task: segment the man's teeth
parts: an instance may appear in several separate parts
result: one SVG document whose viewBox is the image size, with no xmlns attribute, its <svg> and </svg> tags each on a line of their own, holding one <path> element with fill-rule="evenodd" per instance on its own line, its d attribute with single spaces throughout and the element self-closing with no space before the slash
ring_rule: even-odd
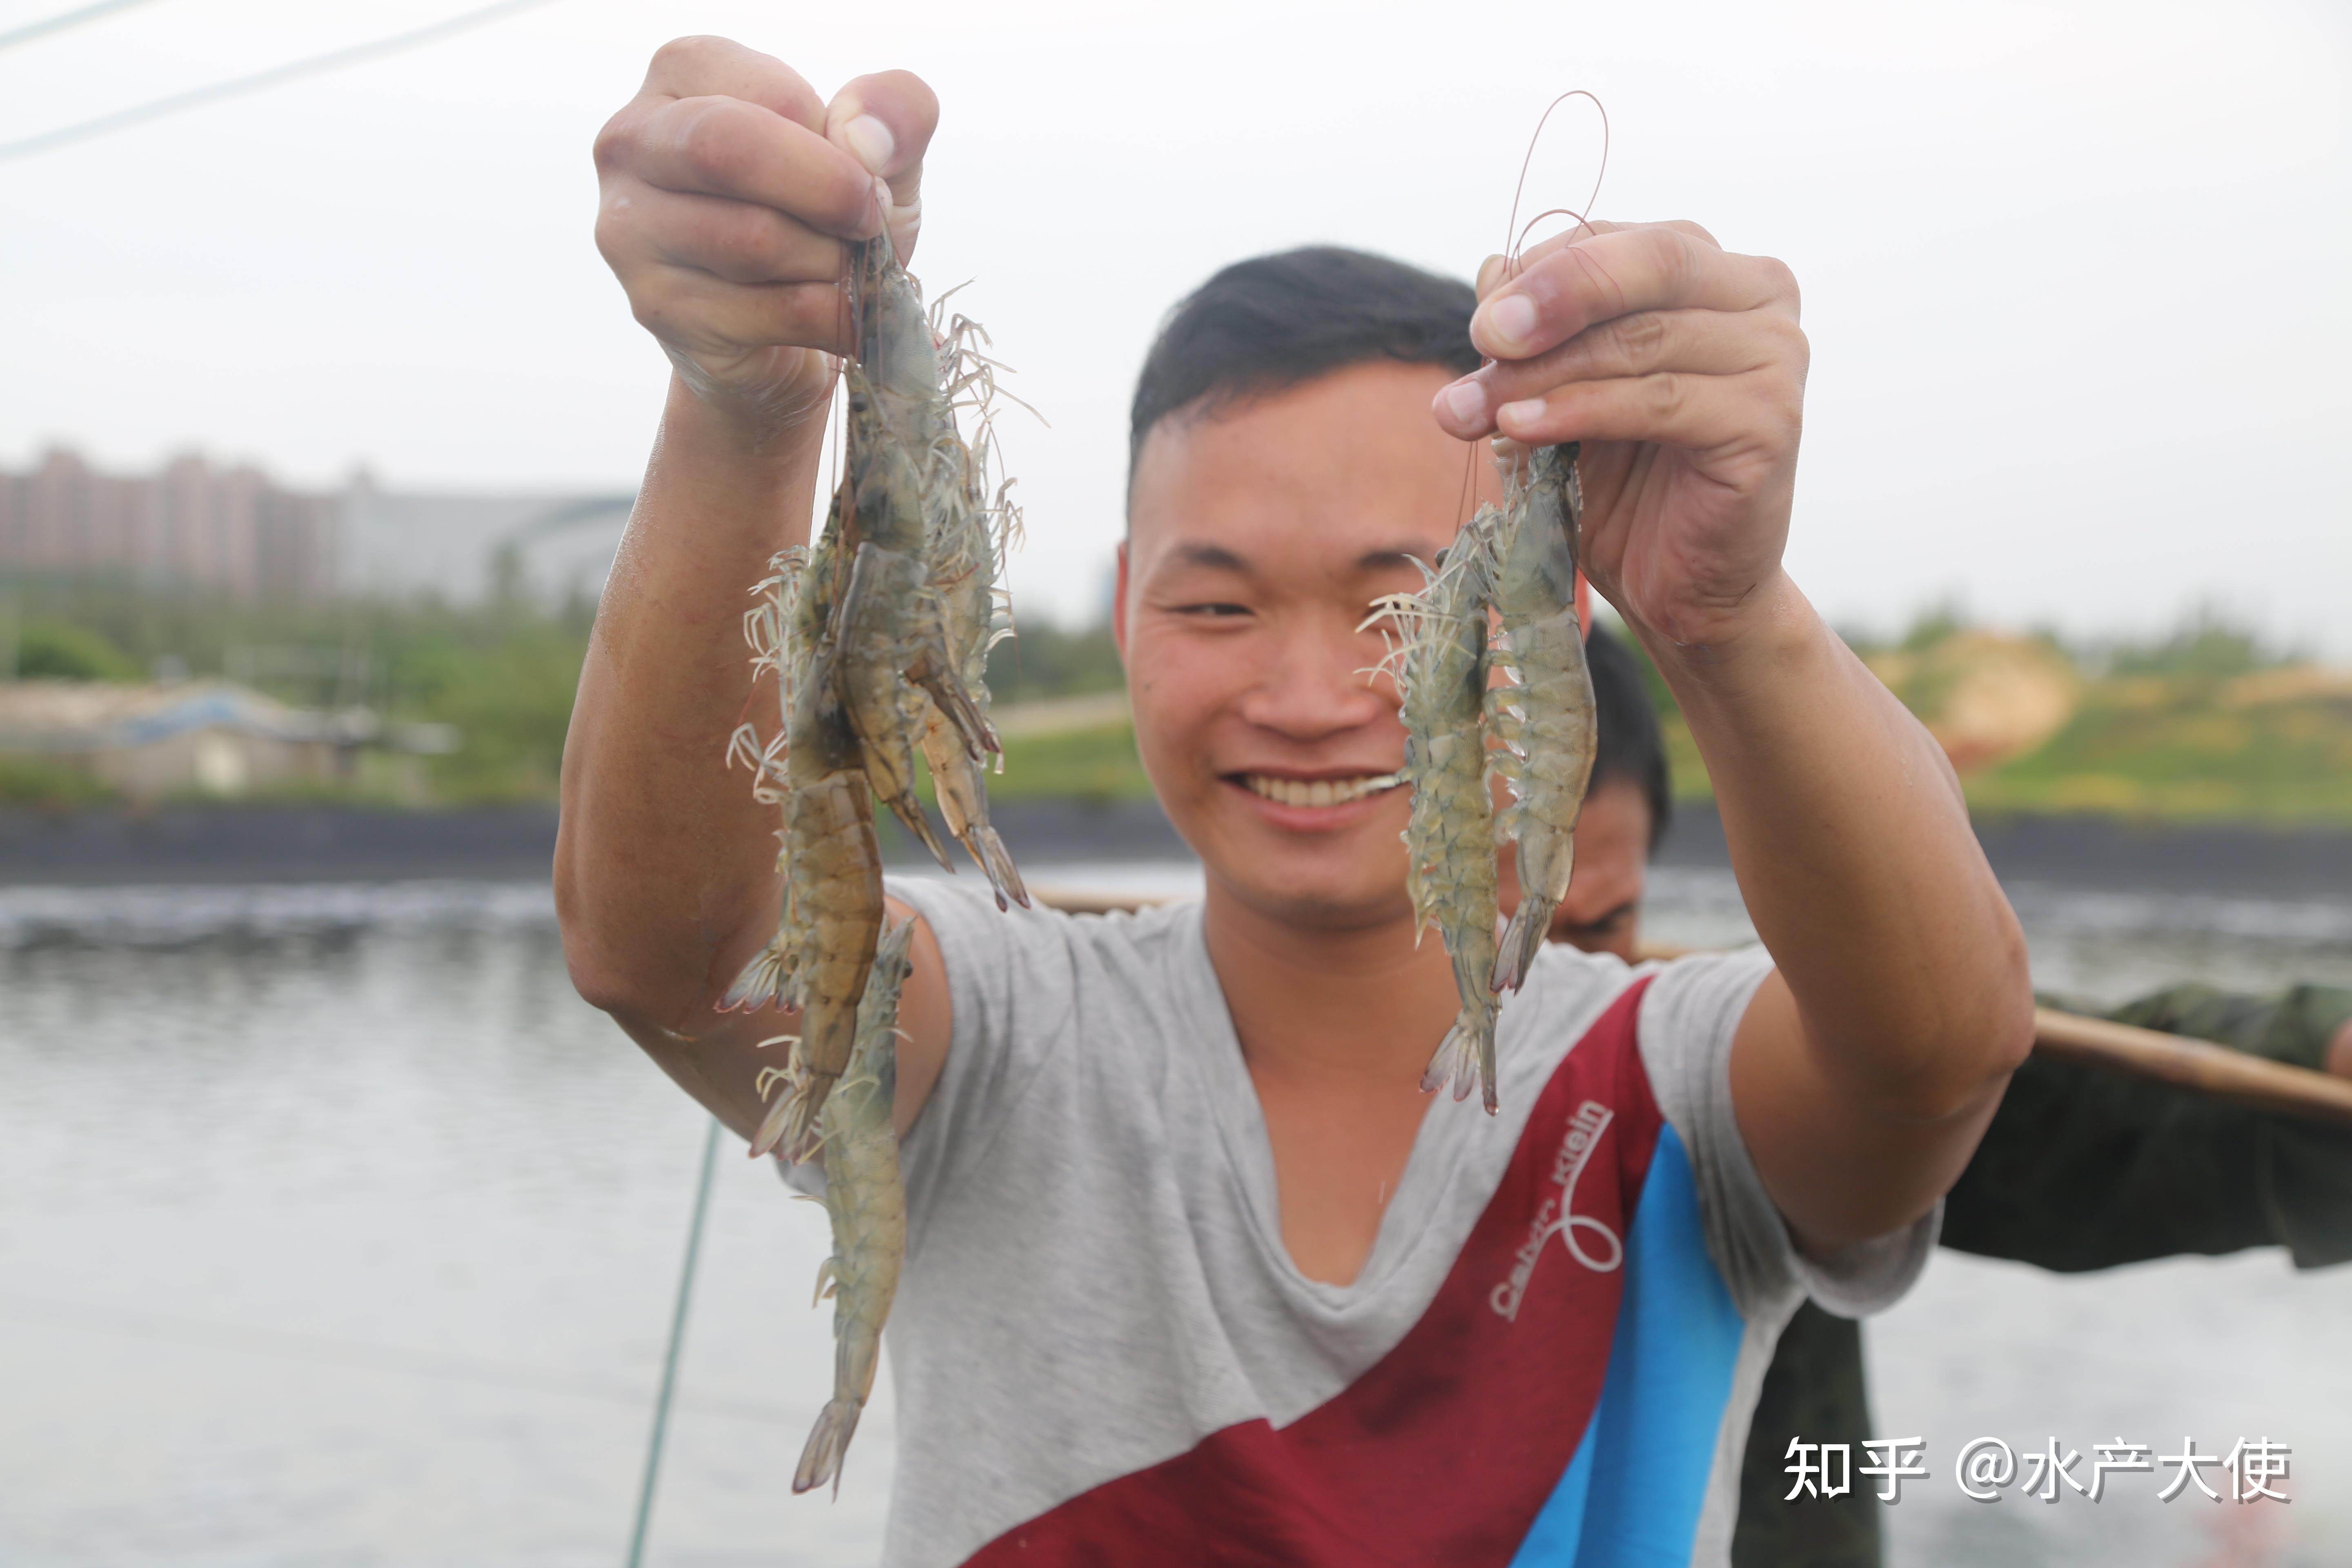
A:
<svg viewBox="0 0 2352 1568">
<path fill-rule="evenodd" d="M 1327 806 L 1343 804 L 1397 786 L 1402 780 L 1395 773 L 1340 779 L 1305 781 L 1255 774 L 1244 774 L 1244 782 L 1252 792 L 1280 804 L 1299 806 Z"/>
</svg>

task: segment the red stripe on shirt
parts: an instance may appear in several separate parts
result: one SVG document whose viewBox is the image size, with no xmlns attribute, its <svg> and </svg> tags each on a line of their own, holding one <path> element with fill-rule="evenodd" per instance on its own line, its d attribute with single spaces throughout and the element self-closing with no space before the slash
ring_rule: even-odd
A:
<svg viewBox="0 0 2352 1568">
<path fill-rule="evenodd" d="M 1507 1168 L 1432 1304 L 1396 1346 L 1335 1398 L 1279 1430 L 1260 1418 L 1213 1433 L 1186 1454 L 1099 1485 L 1011 1530 L 968 1560 L 976 1567 L 1171 1563 L 1320 1568 L 1375 1563 L 1505 1568 L 1572 1458 L 1601 1393 L 1622 1289 L 1622 1268 L 1601 1268 L 1614 1242 L 1619 1257 L 1663 1120 L 1640 1060 L 1635 1021 L 1645 980 L 1628 987 L 1563 1059 L 1539 1096 Z M 1591 1145 L 1572 1179 L 1573 1235 L 1588 1261 L 1580 1261 L 1556 1231 L 1561 1178 Z M 1475 1114 L 1468 1108 L 1441 1101 L 1430 1114 Z"/>
</svg>

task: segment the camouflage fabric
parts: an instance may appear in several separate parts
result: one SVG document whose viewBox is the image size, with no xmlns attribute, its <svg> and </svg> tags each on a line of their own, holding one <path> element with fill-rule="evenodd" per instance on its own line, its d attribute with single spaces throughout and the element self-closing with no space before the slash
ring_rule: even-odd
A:
<svg viewBox="0 0 2352 1568">
<path fill-rule="evenodd" d="M 2083 1271 L 2184 1253 L 2221 1254 L 2261 1246 L 2284 1246 L 2301 1268 L 2352 1260 L 2352 1129 L 2245 1109 L 2133 1075 L 2035 1055 L 2017 1074 L 1978 1152 L 1947 1200 L 1942 1245 L 2058 1271 Z M 1785 1501 L 1789 1441 L 1850 1443 L 1858 1464 L 1870 1423 L 1859 1326 L 1804 1304 L 1786 1330 L 1761 1391 L 1744 1458 L 1740 1514 L 1731 1554 L 1734 1568 L 1877 1568 L 1882 1560 L 1879 1508 L 1865 1486 L 1838 1500 Z M 2321 1068 L 2329 1038 L 2352 1015 L 2352 990 L 2305 985 L 2269 997 L 2230 994 L 2200 984 L 2170 987 L 2105 1014 L 2116 1021 L 2207 1039 L 2302 1068 Z M 2088 1013 L 2095 1009 L 2048 997 L 2044 1004 Z"/>
</svg>

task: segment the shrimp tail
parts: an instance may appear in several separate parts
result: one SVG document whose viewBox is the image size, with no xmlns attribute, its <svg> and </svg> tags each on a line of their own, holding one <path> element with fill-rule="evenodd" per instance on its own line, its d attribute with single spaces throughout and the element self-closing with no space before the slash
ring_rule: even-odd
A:
<svg viewBox="0 0 2352 1568">
<path fill-rule="evenodd" d="M 1433 1092 L 1450 1083 L 1456 1101 L 1465 1099 L 1475 1088 L 1481 1092 L 1484 1107 L 1490 1115 L 1497 1112 L 1498 1102 L 1495 1087 L 1495 1050 L 1493 1014 L 1489 1008 L 1465 1007 L 1441 1044 L 1422 1079 L 1423 1092 Z"/>
<path fill-rule="evenodd" d="M 906 672 L 906 679 L 924 691 L 953 728 L 971 760 L 977 762 L 989 753 L 1001 752 L 1001 742 L 993 728 L 955 671 L 934 626 L 925 628 L 924 645 Z"/>
<path fill-rule="evenodd" d="M 1018 869 L 995 829 L 986 823 L 970 824 L 964 842 L 992 883 L 999 910 L 1006 910 L 1009 901 L 1029 909 L 1032 903 Z"/>
<path fill-rule="evenodd" d="M 886 802 L 895 817 L 934 858 L 940 866 L 951 872 L 955 869 L 943 844 L 931 826 L 919 799 L 911 794 L 892 796 Z"/>
<path fill-rule="evenodd" d="M 843 1459 L 860 1416 L 861 1405 L 854 1401 L 837 1397 L 826 1402 L 809 1436 L 794 1473 L 792 1489 L 795 1496 L 831 1482 L 837 1500 Z"/>
<path fill-rule="evenodd" d="M 1545 942 L 1557 903 L 1541 894 L 1523 890 L 1519 903 L 1501 939 L 1490 982 L 1491 991 L 1517 990 L 1524 984 L 1535 957 Z"/>
</svg>

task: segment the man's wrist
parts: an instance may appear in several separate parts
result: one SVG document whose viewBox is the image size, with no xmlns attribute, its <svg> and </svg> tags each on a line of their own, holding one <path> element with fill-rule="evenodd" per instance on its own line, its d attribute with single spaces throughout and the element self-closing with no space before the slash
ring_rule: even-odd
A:
<svg viewBox="0 0 2352 1568">
<path fill-rule="evenodd" d="M 2328 1043 L 2323 1057 L 2323 1066 L 2326 1071 L 2352 1079 L 2352 1019 L 2347 1019 L 2335 1032 Z"/>
<path fill-rule="evenodd" d="M 1685 632 L 1680 638 L 1665 628 L 1628 617 L 1628 625 L 1679 700 L 1700 699 L 1714 689 L 1743 687 L 1754 672 L 1779 670 L 1791 656 L 1801 656 L 1820 639 L 1822 629 L 1818 615 L 1784 570 L 1777 568 L 1733 604 L 1717 609 L 1678 616 L 1676 629 Z"/>
<path fill-rule="evenodd" d="M 759 405 L 696 387 L 690 378 L 674 369 L 664 408 L 661 437 L 663 446 L 689 449 L 699 465 L 718 465 L 719 469 L 756 485 L 772 477 L 795 472 L 821 454 L 830 396 L 815 396 L 784 408 Z"/>
</svg>

